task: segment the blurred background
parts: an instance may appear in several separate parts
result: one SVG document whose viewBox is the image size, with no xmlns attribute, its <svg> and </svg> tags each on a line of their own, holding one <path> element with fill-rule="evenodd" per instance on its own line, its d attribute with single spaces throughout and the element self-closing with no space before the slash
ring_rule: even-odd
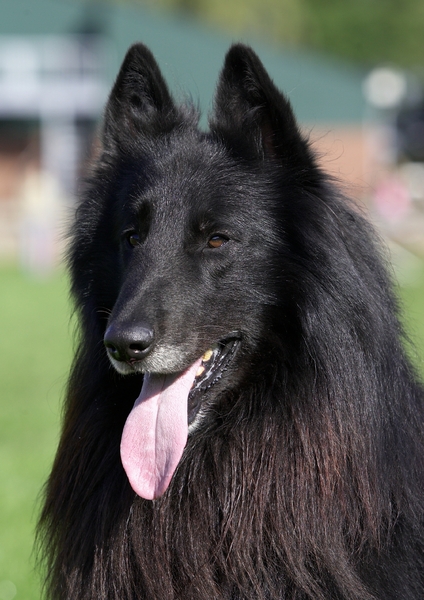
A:
<svg viewBox="0 0 424 600">
<path fill-rule="evenodd" d="M 57 445 L 60 417 L 60 404 L 71 358 L 73 326 L 62 259 L 81 175 L 89 162 L 104 103 L 129 44 L 142 40 L 154 53 L 177 100 L 191 97 L 201 106 L 205 126 L 217 78 L 228 45 L 239 40 L 252 44 L 276 83 L 286 93 L 306 134 L 310 137 L 325 169 L 338 179 L 348 193 L 367 209 L 388 245 L 405 313 L 405 326 L 415 346 L 412 357 L 421 373 L 424 367 L 424 2 L 416 0 L 223 0 L 0 0 L 0 497 L 0 600 L 38 600 L 41 596 L 40 576 L 36 574 L 32 544 L 40 493 Z"/>
</svg>

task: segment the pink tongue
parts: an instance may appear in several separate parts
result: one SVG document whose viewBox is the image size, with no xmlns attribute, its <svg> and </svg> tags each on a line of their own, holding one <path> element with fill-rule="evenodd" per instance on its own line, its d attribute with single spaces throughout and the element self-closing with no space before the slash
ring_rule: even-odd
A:
<svg viewBox="0 0 424 600">
<path fill-rule="evenodd" d="M 146 499 L 156 499 L 165 492 L 182 455 L 187 440 L 188 428 L 187 398 L 201 360 L 198 360 L 182 374 L 163 375 L 145 374 L 141 391 L 125 424 L 121 441 L 121 460 L 132 488 L 140 496 Z"/>
</svg>

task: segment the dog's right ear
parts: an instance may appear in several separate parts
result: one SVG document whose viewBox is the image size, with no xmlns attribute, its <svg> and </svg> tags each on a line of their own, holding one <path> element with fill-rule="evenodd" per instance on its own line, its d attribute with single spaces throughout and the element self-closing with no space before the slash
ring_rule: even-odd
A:
<svg viewBox="0 0 424 600">
<path fill-rule="evenodd" d="M 151 137 L 169 131 L 175 126 L 177 119 L 177 111 L 165 81 L 151 52 L 143 44 L 139 43 L 134 45 L 128 50 L 112 90 L 105 110 L 103 136 L 103 143 L 107 147 L 124 144 L 140 136 Z"/>
</svg>

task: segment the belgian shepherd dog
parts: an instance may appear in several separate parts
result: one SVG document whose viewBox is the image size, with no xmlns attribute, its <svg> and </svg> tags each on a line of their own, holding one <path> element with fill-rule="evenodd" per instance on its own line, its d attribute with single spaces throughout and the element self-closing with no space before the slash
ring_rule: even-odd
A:
<svg viewBox="0 0 424 600">
<path fill-rule="evenodd" d="M 273 83 L 256 54 L 243 44 L 232 45 L 224 62 L 207 133 L 199 129 L 197 111 L 192 104 L 176 105 L 149 49 L 138 44 L 129 49 L 105 109 L 100 149 L 77 210 L 69 255 L 73 297 L 80 320 L 80 334 L 67 392 L 62 437 L 46 491 L 39 531 L 47 567 L 46 595 L 53 600 L 422 600 L 424 596 L 424 508 L 423 389 L 407 357 L 396 297 L 378 237 L 359 210 L 348 202 L 319 167 L 311 147 L 297 125 L 290 104 Z"/>
</svg>

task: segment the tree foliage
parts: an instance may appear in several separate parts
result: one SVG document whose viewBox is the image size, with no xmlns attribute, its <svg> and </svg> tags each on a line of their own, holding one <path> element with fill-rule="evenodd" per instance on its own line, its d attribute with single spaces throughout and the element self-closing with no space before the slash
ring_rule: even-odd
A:
<svg viewBox="0 0 424 600">
<path fill-rule="evenodd" d="M 236 36 L 249 34 L 257 35 L 275 43 L 319 50 L 371 66 L 383 62 L 409 67 L 424 65 L 424 0 L 198 0 L 120 0 L 121 3 L 146 4 L 182 11 L 218 26 Z"/>
<path fill-rule="evenodd" d="M 338 0 L 304 0 L 306 9 L 302 42 L 307 45 L 364 63 L 374 63 L 389 62 L 404 66 L 413 66 L 424 64 L 424 3 L 420 0 Z"/>
</svg>

